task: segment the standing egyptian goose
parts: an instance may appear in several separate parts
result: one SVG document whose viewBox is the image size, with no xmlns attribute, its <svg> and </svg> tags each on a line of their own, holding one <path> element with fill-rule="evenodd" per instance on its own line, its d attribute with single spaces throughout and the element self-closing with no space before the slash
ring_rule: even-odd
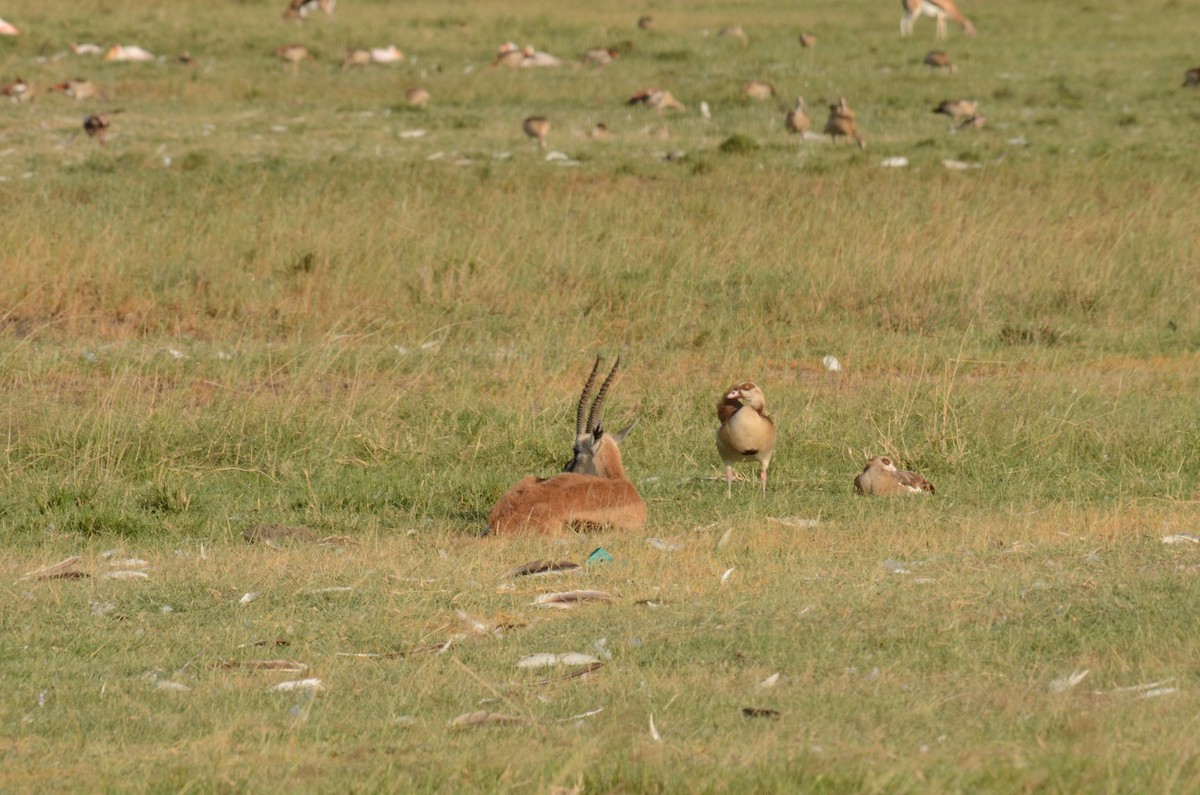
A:
<svg viewBox="0 0 1200 795">
<path fill-rule="evenodd" d="M 98 114 L 85 117 L 83 124 L 83 128 L 89 137 L 97 137 L 101 146 L 106 144 L 107 132 L 110 126 L 108 114 Z"/>
<path fill-rule="evenodd" d="M 852 137 L 862 150 L 866 148 L 865 141 L 861 134 L 857 131 L 855 114 L 849 107 L 845 97 L 841 97 L 838 104 L 830 106 L 830 115 L 824 131 L 831 136 L 831 140 L 836 143 L 838 137 L 844 137 L 848 143 Z"/>
<path fill-rule="evenodd" d="M 934 485 L 918 473 L 897 469 L 891 458 L 884 456 L 875 456 L 868 461 L 862 473 L 856 476 L 854 483 L 857 492 L 868 495 L 885 496 L 912 494 L 936 493 Z"/>
<path fill-rule="evenodd" d="M 799 42 L 803 48 L 811 48 L 816 46 L 817 40 L 816 36 L 809 32 L 802 32 L 799 37 Z"/>
<path fill-rule="evenodd" d="M 1185 81 L 1181 87 L 1193 87 L 1200 86 L 1200 67 L 1190 69 L 1185 72 Z"/>
<path fill-rule="evenodd" d="M 545 116 L 530 116 L 523 121 L 523 129 L 526 135 L 532 139 L 536 139 L 540 148 L 545 149 L 547 146 L 546 137 L 550 129 L 550 122 Z"/>
<path fill-rule="evenodd" d="M 766 414 L 765 396 L 761 388 L 751 382 L 746 381 L 731 386 L 723 395 L 717 406 L 717 416 L 720 423 L 716 433 L 717 450 L 726 466 L 726 481 L 730 489 L 733 478 L 733 464 L 749 460 L 760 461 L 760 477 L 762 492 L 765 497 L 768 467 L 775 449 L 777 436 L 774 424 Z"/>
<path fill-rule="evenodd" d="M 938 38 L 946 38 L 946 25 L 945 20 L 949 18 L 961 27 L 967 36 L 973 36 L 977 33 L 974 27 L 957 8 L 952 0 L 901 0 L 904 13 L 900 23 L 901 36 L 911 35 L 916 18 L 921 16 L 936 17 L 936 34 Z"/>
<path fill-rule="evenodd" d="M 284 19 L 290 19 L 299 21 L 304 20 L 312 12 L 319 9 L 329 16 L 333 15 L 336 0 L 291 0 L 283 15 Z"/>
<path fill-rule="evenodd" d="M 802 136 L 808 129 L 810 125 L 810 120 L 806 112 L 806 107 L 803 97 L 798 97 L 794 109 L 788 112 L 785 118 L 785 128 L 789 133 Z"/>
</svg>

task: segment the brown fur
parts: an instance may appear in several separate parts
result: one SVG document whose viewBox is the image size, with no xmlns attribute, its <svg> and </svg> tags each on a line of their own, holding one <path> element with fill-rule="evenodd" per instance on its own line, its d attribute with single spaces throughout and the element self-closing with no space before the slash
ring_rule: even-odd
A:
<svg viewBox="0 0 1200 795">
<path fill-rule="evenodd" d="M 615 434 L 605 434 L 600 417 L 604 400 L 619 368 L 619 358 L 602 385 L 588 412 L 587 402 L 601 363 L 599 356 L 585 385 L 578 406 L 574 455 L 564 473 L 548 479 L 528 475 L 503 494 L 488 515 L 488 532 L 496 534 L 509 534 L 524 531 L 546 534 L 554 534 L 572 527 L 585 529 L 607 527 L 623 530 L 636 530 L 645 524 L 647 512 L 644 502 L 624 471 L 619 445 L 632 425 Z"/>
</svg>

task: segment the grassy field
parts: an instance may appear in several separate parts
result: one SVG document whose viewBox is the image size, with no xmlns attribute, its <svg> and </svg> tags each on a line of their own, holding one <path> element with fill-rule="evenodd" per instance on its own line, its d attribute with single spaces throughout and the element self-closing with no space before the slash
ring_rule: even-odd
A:
<svg viewBox="0 0 1200 795">
<path fill-rule="evenodd" d="M 1200 544 L 1161 537 L 1200 532 L 1200 233 L 1195 212 L 1200 92 L 1178 87 L 1196 60 L 1194 6 L 1175 0 L 1145 4 L 962 0 L 980 35 L 935 43 L 931 19 L 901 40 L 898 3 L 516 3 L 342 2 L 333 18 L 281 21 L 282 2 L 109 0 L 90 18 L 63 0 L 3 12 L 24 34 L 0 41 L 0 83 L 22 76 L 40 89 L 33 104 L 0 104 L 0 419 L 5 437 L 0 482 L 0 791 L 999 792 L 1198 792 Z M 640 420 L 623 447 L 625 466 L 650 507 L 645 531 L 542 538 L 478 538 L 490 505 L 521 475 L 554 473 L 569 455 L 574 401 L 595 353 L 622 354 L 625 369 L 605 411 L 611 425 Z M 713 440 L 715 399 L 741 378 L 761 383 L 782 436 L 764 499 L 748 466 L 728 498 Z M 850 489 L 866 455 L 888 453 L 938 485 L 933 499 L 867 500 Z M 787 136 L 782 116 L 803 94 L 818 133 L 839 95 L 857 111 L 867 150 Z M 488 69 L 496 47 L 510 38 L 574 61 L 590 46 L 613 46 L 623 56 L 608 68 Z M 615 560 L 551 579 L 508 578 L 507 570 L 533 558 L 583 559 L 601 545 Z M 70 42 L 137 44 L 165 57 L 150 64 L 116 64 L 68 53 Z M 572 588 L 606 589 L 618 600 L 560 612 L 530 605 L 539 593 Z M 400 66 L 342 70 L 345 48 L 394 43 L 409 56 Z M 541 652 L 592 654 L 604 665 L 584 676 L 516 664 Z M 242 532 L 261 525 L 303 526 L 327 542 L 246 543 Z M 976 98 L 987 125 L 955 132 L 934 105 Z M 669 88 L 688 110 L 661 114 L 623 102 L 645 87 Z M 73 76 L 96 80 L 108 99 L 76 102 L 45 88 Z M 77 554 L 77 579 L 22 579 L 22 574 Z M 548 153 L 524 137 L 520 122 L 534 112 L 551 118 Z M 294 70 L 271 55 L 286 42 L 305 43 L 319 58 Z M 519 719 L 503 726 L 453 727 L 455 717 L 481 709 Z M 84 114 L 111 113 L 108 145 L 82 135 Z M 738 96 L 747 79 L 771 81 L 780 96 L 763 104 Z M 929 48 L 946 48 L 959 70 L 943 76 L 920 64 Z M 319 677 L 324 691 L 267 692 L 272 684 Z M 252 671 L 265 658 L 298 661 L 305 671 Z M 404 102 L 414 85 L 433 94 L 424 110 Z M 714 35 L 740 22 L 749 41 Z M 587 137 L 603 121 L 613 140 Z"/>
</svg>

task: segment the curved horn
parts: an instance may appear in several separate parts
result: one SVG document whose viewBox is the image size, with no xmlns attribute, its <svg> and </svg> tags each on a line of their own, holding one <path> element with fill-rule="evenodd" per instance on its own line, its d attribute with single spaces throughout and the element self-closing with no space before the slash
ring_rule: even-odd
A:
<svg viewBox="0 0 1200 795">
<path fill-rule="evenodd" d="M 609 388 L 614 379 L 619 367 L 620 359 L 619 354 L 612 369 L 601 386 L 594 401 L 589 414 L 585 431 L 589 433 L 593 431 L 599 418 Z"/>
<path fill-rule="evenodd" d="M 600 356 L 598 355 L 592 370 L 585 385 L 577 408 L 576 425 L 576 436 L 582 435 L 585 431 L 584 425 L 586 404 L 594 384 L 595 379 L 602 361 Z M 588 432 L 592 429 L 588 426 Z"/>
</svg>

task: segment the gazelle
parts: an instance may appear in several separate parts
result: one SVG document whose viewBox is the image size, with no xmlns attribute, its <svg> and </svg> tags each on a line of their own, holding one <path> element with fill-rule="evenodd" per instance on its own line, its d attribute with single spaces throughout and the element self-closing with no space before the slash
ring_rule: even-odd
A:
<svg viewBox="0 0 1200 795">
<path fill-rule="evenodd" d="M 857 492 L 868 495 L 887 496 L 910 494 L 936 493 L 934 485 L 918 473 L 897 469 L 891 458 L 884 456 L 875 456 L 868 461 L 862 473 L 855 477 L 854 484 Z"/>
<path fill-rule="evenodd" d="M 904 13 L 900 23 L 900 30 L 901 36 L 911 35 L 916 18 L 920 16 L 936 17 L 936 34 L 938 38 L 946 38 L 946 26 L 945 21 L 947 17 L 962 27 L 967 37 L 976 35 L 976 29 L 959 11 L 952 0 L 901 0 Z"/>
<path fill-rule="evenodd" d="M 599 356 L 581 394 L 576 416 L 576 439 L 572 458 L 562 474 L 546 479 L 528 475 L 503 494 L 488 515 L 488 533 L 501 534 L 529 531 L 546 534 L 555 533 L 572 526 L 609 527 L 625 530 L 637 530 L 645 524 L 647 514 L 645 503 L 625 474 L 618 445 L 632 428 L 632 424 L 615 434 L 605 434 L 600 417 L 604 401 L 619 368 L 619 357 L 588 410 L 588 402 L 601 362 Z"/>
</svg>

